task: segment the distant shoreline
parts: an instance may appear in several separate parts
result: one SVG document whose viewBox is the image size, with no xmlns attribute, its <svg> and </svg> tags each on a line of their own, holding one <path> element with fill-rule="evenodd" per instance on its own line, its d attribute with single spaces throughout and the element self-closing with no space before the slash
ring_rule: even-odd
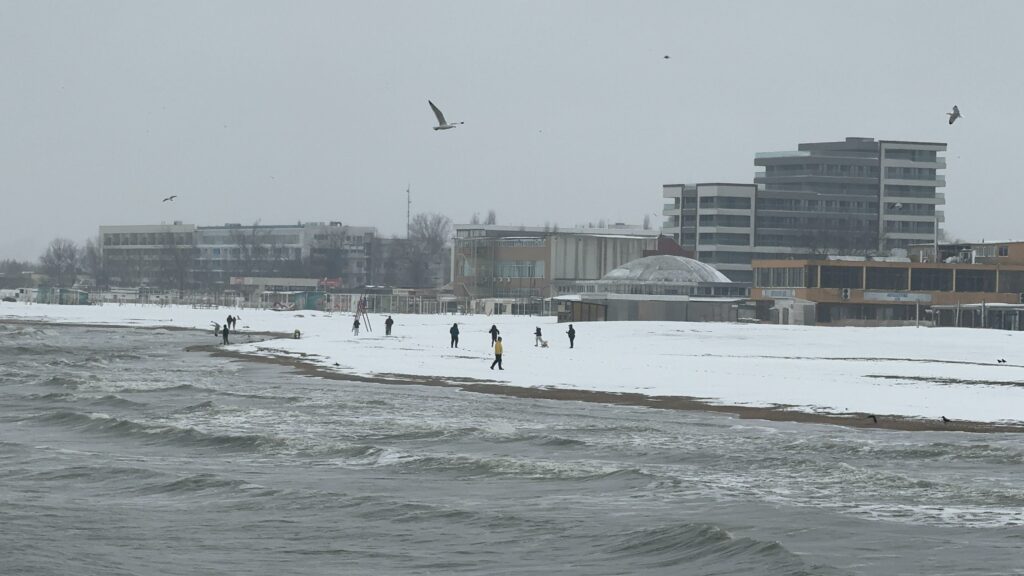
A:
<svg viewBox="0 0 1024 576">
<path fill-rule="evenodd" d="M 1008 425 L 958 420 L 946 422 L 877 414 L 878 423 L 871 421 L 867 414 L 857 413 L 835 414 L 810 413 L 787 409 L 783 406 L 771 407 L 756 407 L 713 404 L 696 398 L 681 396 L 651 396 L 635 393 L 615 393 L 599 391 L 511 386 L 497 381 L 390 373 L 382 373 L 372 376 L 345 373 L 318 366 L 299 358 L 274 355 L 257 355 L 225 349 L 216 344 L 189 346 L 187 352 L 205 352 L 217 357 L 223 357 L 289 367 L 304 375 L 332 380 L 397 385 L 420 385 L 453 388 L 473 392 L 520 398 L 574 401 L 688 411 L 716 412 L 734 415 L 741 419 L 838 425 L 847 427 L 904 431 L 952 431 L 982 433 L 1024 433 L 1024 425 Z"/>
<path fill-rule="evenodd" d="M 438 386 L 509 397 L 574 401 L 688 411 L 699 411 L 732 414 L 741 419 L 838 425 L 847 427 L 904 431 L 951 431 L 985 433 L 1024 433 L 1024 425 L 1000 424 L 959 420 L 944 423 L 940 420 L 928 420 L 895 415 L 876 414 L 879 423 L 872 422 L 865 413 L 812 413 L 788 409 L 784 406 L 760 407 L 714 404 L 700 399 L 683 396 L 651 396 L 635 393 L 617 393 L 559 388 L 520 387 L 504 384 L 499 381 L 464 378 L 450 378 L 394 373 L 379 373 L 373 376 L 352 374 L 321 367 L 300 358 L 276 355 L 258 355 L 225 349 L 220 345 L 211 343 L 186 346 L 185 352 L 204 352 L 213 356 L 289 367 L 304 375 L 339 381 L 352 381 L 381 384 Z M 61 322 L 52 322 L 16 319 L 0 319 L 0 324 L 20 324 L 101 328 L 121 328 L 151 330 L 190 331 L 212 335 L 212 330 L 192 327 Z M 287 333 L 260 331 L 238 331 L 235 336 L 258 336 L 268 339 L 289 339 L 293 336 Z"/>
</svg>

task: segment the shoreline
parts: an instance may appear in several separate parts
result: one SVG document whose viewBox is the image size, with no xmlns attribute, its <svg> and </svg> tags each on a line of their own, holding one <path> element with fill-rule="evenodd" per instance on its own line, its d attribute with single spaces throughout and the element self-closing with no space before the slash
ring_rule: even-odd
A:
<svg viewBox="0 0 1024 576">
<path fill-rule="evenodd" d="M 295 357 L 276 355 L 256 355 L 223 348 L 219 343 L 187 345 L 184 352 L 204 352 L 212 356 L 288 367 L 303 375 L 333 380 L 396 385 L 421 385 L 454 388 L 466 391 L 518 398 L 574 401 L 686 411 L 714 412 L 735 415 L 738 419 L 835 425 L 857 428 L 880 429 L 903 431 L 947 431 L 985 433 L 1024 433 L 1024 424 L 1000 424 L 974 421 L 954 420 L 948 423 L 896 415 L 877 414 L 878 422 L 871 422 L 867 413 L 814 413 L 788 409 L 783 405 L 768 407 L 714 404 L 697 398 L 682 396 L 652 396 L 636 393 L 620 393 L 560 388 L 511 386 L 498 381 L 453 377 L 425 376 L 396 373 L 379 373 L 369 376 L 328 369 Z M 97 328 L 187 331 L 210 334 L 210 329 L 192 327 L 59 322 L 13 319 L 0 319 L 0 324 L 14 324 Z M 270 331 L 235 332 L 239 336 L 258 336 L 267 340 L 292 338 L 292 334 Z"/>
<path fill-rule="evenodd" d="M 452 388 L 472 392 L 518 398 L 575 401 L 685 411 L 713 412 L 733 415 L 740 419 L 835 425 L 858 428 L 904 431 L 943 431 L 985 433 L 1024 433 L 1024 424 L 1018 425 L 956 420 L 946 423 L 900 416 L 878 415 L 878 424 L 869 420 L 869 415 L 860 413 L 824 414 L 789 410 L 782 406 L 758 407 L 713 404 L 696 398 L 681 396 L 651 396 L 635 393 L 617 393 L 597 391 L 513 386 L 494 381 L 465 378 L 449 378 L 393 373 L 379 373 L 374 376 L 351 374 L 322 367 L 294 357 L 277 355 L 255 355 L 222 348 L 217 344 L 188 346 L 185 352 L 205 352 L 212 356 L 288 367 L 303 375 L 338 381 L 348 381 L 392 385 L 419 385 Z"/>
</svg>

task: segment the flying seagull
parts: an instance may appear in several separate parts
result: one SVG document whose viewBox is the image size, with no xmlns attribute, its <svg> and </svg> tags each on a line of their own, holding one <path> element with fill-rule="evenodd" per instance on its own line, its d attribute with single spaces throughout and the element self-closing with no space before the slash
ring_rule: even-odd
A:
<svg viewBox="0 0 1024 576">
<path fill-rule="evenodd" d="M 949 117 L 949 122 L 948 120 L 949 125 L 952 125 L 956 119 L 962 117 L 957 105 L 953 105 L 953 112 L 947 114 Z"/>
<path fill-rule="evenodd" d="M 172 195 L 170 196 L 165 198 L 161 201 L 164 202 L 173 201 L 176 197 L 176 195 Z"/>
<path fill-rule="evenodd" d="M 433 111 L 439 124 L 432 129 L 437 130 L 444 130 L 453 128 L 464 123 L 465 122 L 448 123 L 445 119 L 443 113 L 432 102 L 428 100 L 428 103 Z"/>
<path fill-rule="evenodd" d="M 669 55 L 665 55 L 664 54 L 663 59 L 670 59 L 670 56 Z"/>
</svg>

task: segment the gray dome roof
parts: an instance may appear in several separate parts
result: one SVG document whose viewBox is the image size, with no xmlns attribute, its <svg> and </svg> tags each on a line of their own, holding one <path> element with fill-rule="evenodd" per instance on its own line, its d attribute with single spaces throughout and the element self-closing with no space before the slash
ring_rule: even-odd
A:
<svg viewBox="0 0 1024 576">
<path fill-rule="evenodd" d="M 692 259 L 679 256 L 665 255 L 656 255 L 633 260 L 611 271 L 603 277 L 601 281 L 626 282 L 653 282 L 676 283 L 722 282 L 731 282 L 726 276 L 711 266 Z"/>
</svg>

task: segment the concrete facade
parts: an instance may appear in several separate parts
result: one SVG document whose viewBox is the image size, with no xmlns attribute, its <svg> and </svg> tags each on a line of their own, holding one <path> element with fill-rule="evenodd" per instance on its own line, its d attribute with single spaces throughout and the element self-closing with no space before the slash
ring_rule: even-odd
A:
<svg viewBox="0 0 1024 576">
<path fill-rule="evenodd" d="M 801 143 L 796 151 L 756 153 L 754 164 L 764 169 L 755 174 L 754 184 L 734 183 L 664 184 L 663 232 L 735 281 L 751 282 L 752 259 L 799 258 L 828 254 L 883 254 L 934 240 L 944 216 L 940 208 L 946 201 L 938 189 L 944 186 L 944 143 L 875 140 L 868 138 L 848 138 L 840 142 Z"/>
<path fill-rule="evenodd" d="M 339 222 L 286 225 L 252 225 L 230 224 L 202 227 L 176 222 L 172 224 L 115 226 L 100 226 L 99 249 L 104 268 L 111 284 L 127 286 L 158 286 L 177 289 L 223 289 L 229 286 L 231 277 L 287 277 L 342 278 L 345 286 L 359 286 L 369 282 L 371 245 L 376 235 L 376 228 L 347 226 Z"/>
<path fill-rule="evenodd" d="M 885 260 L 824 258 L 813 260 L 754 260 L 754 286 L 751 290 L 751 299 L 771 303 L 787 300 L 801 300 L 816 303 L 816 324 L 898 325 L 930 320 L 931 306 L 958 306 L 987 303 L 1019 304 L 1024 290 L 1024 266 L 984 264 L 942 264 Z"/>
<path fill-rule="evenodd" d="M 826 253 L 887 252 L 894 248 L 906 249 L 911 244 L 932 241 L 943 218 L 941 210 L 946 198 L 936 190 L 946 185 L 944 177 L 940 172 L 947 165 L 940 153 L 946 150 L 946 143 L 875 140 L 868 138 L 848 138 L 840 142 L 801 143 L 796 151 L 755 154 L 755 165 L 765 169 L 756 173 L 754 181 L 759 187 L 755 245 L 794 248 L 803 253 Z"/>
<path fill-rule="evenodd" d="M 493 298 L 536 299 L 551 297 L 560 293 L 559 287 L 581 280 L 598 280 L 613 269 L 657 247 L 658 231 L 630 227 L 566 229 L 535 228 L 488 225 L 456 225 L 452 248 L 452 288 L 455 296 L 474 299 Z"/>
</svg>

